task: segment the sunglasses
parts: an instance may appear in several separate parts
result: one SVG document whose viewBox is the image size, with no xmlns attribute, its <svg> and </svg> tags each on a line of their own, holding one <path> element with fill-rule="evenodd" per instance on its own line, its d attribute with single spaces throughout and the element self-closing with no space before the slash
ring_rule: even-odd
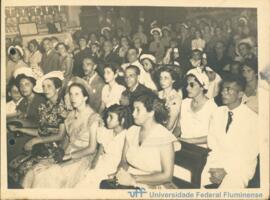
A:
<svg viewBox="0 0 270 200">
<path fill-rule="evenodd" d="M 193 88 L 197 85 L 196 84 L 192 82 L 190 83 L 186 83 L 186 87 L 191 86 L 189 87 Z"/>
</svg>

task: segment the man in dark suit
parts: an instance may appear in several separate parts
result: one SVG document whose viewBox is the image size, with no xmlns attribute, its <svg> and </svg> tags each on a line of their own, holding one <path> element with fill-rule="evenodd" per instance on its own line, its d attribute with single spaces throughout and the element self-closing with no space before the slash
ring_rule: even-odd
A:
<svg viewBox="0 0 270 200">
<path fill-rule="evenodd" d="M 112 62 L 120 64 L 121 62 L 121 60 L 117 53 L 113 51 L 113 45 L 111 41 L 109 40 L 108 40 L 104 42 L 103 51 L 104 49 L 104 54 L 102 58 L 102 60 L 104 63 L 108 63 Z"/>
<path fill-rule="evenodd" d="M 90 87 L 90 105 L 95 111 L 99 112 L 100 110 L 101 102 L 101 98 L 102 90 L 105 84 L 104 80 L 100 77 L 96 71 L 97 67 L 97 62 L 95 57 L 87 56 L 89 57 L 87 57 L 83 59 L 83 67 L 84 75 L 83 79 L 87 81 Z"/>
<path fill-rule="evenodd" d="M 83 66 L 83 62 L 84 58 L 85 58 L 91 55 L 91 51 L 87 46 L 88 39 L 84 36 L 80 36 L 79 40 L 79 45 L 80 49 L 78 53 L 74 55 L 74 60 L 73 75 L 81 77 L 85 76 L 84 75 Z"/>
<path fill-rule="evenodd" d="M 124 94 L 124 96 L 128 96 L 129 98 L 129 104 L 132 108 L 132 105 L 135 99 L 146 92 L 152 91 L 150 89 L 139 83 L 139 80 L 140 70 L 137 66 L 131 65 L 127 67 L 124 73 L 124 76 L 127 89 L 123 92 Z"/>
<path fill-rule="evenodd" d="M 59 54 L 54 50 L 52 42 L 50 38 L 44 38 L 41 44 L 43 44 L 42 45 L 44 52 L 42 56 L 41 65 L 42 71 L 43 69 L 44 74 L 46 74 L 52 71 L 61 71 L 60 67 L 60 63 Z"/>
</svg>

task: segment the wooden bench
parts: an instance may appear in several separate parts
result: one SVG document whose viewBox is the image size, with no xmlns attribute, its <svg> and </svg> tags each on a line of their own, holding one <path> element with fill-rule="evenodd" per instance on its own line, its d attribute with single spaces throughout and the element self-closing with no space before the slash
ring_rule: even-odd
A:
<svg viewBox="0 0 270 200">
<path fill-rule="evenodd" d="M 184 142 L 181 142 L 182 146 L 181 150 L 175 153 L 175 165 L 185 169 L 189 171 L 191 175 L 191 180 L 189 181 L 184 180 L 182 176 L 176 175 L 174 173 L 173 182 L 179 189 L 193 189 L 200 188 L 201 186 L 201 174 L 203 170 L 206 163 L 208 154 L 210 151 L 210 149 L 203 148 L 195 145 Z M 258 155 L 258 160 L 257 164 L 256 171 L 253 178 L 249 181 L 248 188 L 259 188 L 260 186 L 260 160 Z"/>
<path fill-rule="evenodd" d="M 178 177 L 174 176 L 173 179 L 174 184 L 179 188 L 200 188 L 201 178 L 201 174 L 206 162 L 208 154 L 210 150 L 205 148 L 201 147 L 191 144 L 185 142 L 181 142 L 182 146 L 181 150 L 175 153 L 175 165 L 179 166 L 191 172 L 191 181 L 189 182 L 185 180 L 178 176 Z"/>
</svg>

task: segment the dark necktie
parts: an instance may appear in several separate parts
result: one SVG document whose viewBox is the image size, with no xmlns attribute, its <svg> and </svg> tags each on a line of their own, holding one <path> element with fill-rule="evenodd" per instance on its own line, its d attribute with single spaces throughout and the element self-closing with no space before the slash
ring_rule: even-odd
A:
<svg viewBox="0 0 270 200">
<path fill-rule="evenodd" d="M 226 128 L 226 133 L 227 133 L 232 122 L 232 120 L 233 112 L 229 111 L 228 114 L 228 118 Z"/>
</svg>

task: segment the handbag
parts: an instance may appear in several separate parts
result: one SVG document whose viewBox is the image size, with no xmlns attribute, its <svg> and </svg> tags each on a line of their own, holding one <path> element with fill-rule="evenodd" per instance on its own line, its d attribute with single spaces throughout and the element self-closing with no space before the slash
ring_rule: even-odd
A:
<svg viewBox="0 0 270 200">
<path fill-rule="evenodd" d="M 118 184 L 116 180 L 116 177 L 115 177 L 111 179 L 106 179 L 101 181 L 100 185 L 100 189 L 139 189 L 139 187 L 129 186 Z"/>
</svg>

